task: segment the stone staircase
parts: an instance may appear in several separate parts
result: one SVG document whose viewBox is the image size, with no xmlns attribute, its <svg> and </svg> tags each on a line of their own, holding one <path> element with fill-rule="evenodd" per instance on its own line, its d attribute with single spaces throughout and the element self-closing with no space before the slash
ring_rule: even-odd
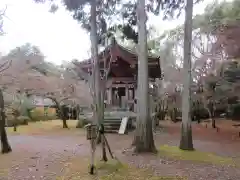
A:
<svg viewBox="0 0 240 180">
<path fill-rule="evenodd" d="M 107 111 L 109 112 L 105 112 L 104 122 L 105 132 L 108 133 L 118 133 L 121 123 L 123 117 L 132 117 L 130 118 L 129 118 L 126 130 L 126 132 L 133 129 L 134 120 L 136 116 L 137 115 L 133 112 L 129 111 Z"/>
<path fill-rule="evenodd" d="M 105 117 L 104 120 L 104 124 L 105 132 L 108 133 L 118 133 L 121 123 L 122 119 L 121 117 Z"/>
<path fill-rule="evenodd" d="M 127 131 L 132 130 L 134 125 L 133 126 L 135 117 L 136 119 L 136 114 L 134 112 L 120 111 L 107 111 L 106 113 L 105 111 L 104 124 L 105 132 L 108 133 L 118 133 L 121 123 L 123 117 L 131 117 L 128 122 L 128 124 L 126 130 Z M 88 119 L 92 119 L 93 114 L 91 113 L 87 113 L 83 116 Z"/>
</svg>

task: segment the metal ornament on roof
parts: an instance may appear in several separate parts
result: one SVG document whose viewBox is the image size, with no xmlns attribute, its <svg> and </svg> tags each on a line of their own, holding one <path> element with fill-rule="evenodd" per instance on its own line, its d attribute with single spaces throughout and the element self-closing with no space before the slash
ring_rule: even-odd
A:
<svg viewBox="0 0 240 180">
<path fill-rule="evenodd" d="M 130 88 L 134 88 L 134 84 L 130 84 L 129 87 Z"/>
</svg>

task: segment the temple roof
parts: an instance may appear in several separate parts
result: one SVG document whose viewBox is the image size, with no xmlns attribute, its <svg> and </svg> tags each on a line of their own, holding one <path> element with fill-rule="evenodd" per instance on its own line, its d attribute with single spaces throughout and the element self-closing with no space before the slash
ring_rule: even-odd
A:
<svg viewBox="0 0 240 180">
<path fill-rule="evenodd" d="M 117 40 L 113 40 L 111 44 L 107 47 L 100 53 L 99 54 L 100 68 L 103 69 L 104 65 L 104 60 L 105 62 L 109 62 L 112 57 L 110 73 L 109 76 L 114 77 L 133 77 L 137 76 L 137 68 L 138 64 L 137 57 L 137 53 L 120 45 L 115 41 Z M 160 57 L 154 56 L 148 56 L 149 76 L 151 78 L 160 78 L 161 76 L 160 59 Z M 91 58 L 83 61 L 73 63 L 81 68 L 86 72 L 87 72 L 91 71 L 92 63 Z"/>
</svg>

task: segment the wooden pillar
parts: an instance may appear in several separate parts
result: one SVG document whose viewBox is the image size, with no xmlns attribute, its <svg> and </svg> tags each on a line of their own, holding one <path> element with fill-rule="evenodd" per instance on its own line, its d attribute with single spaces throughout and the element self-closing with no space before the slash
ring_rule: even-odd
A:
<svg viewBox="0 0 240 180">
<path fill-rule="evenodd" d="M 125 86 L 125 105 L 124 103 L 125 108 L 128 108 L 129 102 L 129 90 L 128 86 Z"/>
<path fill-rule="evenodd" d="M 113 96 L 112 92 L 112 88 L 111 86 L 108 90 L 108 104 L 111 105 L 112 105 L 112 100 Z"/>
<path fill-rule="evenodd" d="M 134 101 L 135 97 L 135 88 L 133 88 L 132 91 L 132 98 Z"/>
<path fill-rule="evenodd" d="M 134 88 L 133 93 L 134 91 L 134 98 L 135 102 L 134 107 L 134 112 L 137 112 L 138 105 L 137 107 L 138 99 L 138 92 L 137 88 Z"/>
<path fill-rule="evenodd" d="M 127 102 L 129 99 L 129 89 L 127 85 L 125 88 L 125 95 Z"/>
</svg>

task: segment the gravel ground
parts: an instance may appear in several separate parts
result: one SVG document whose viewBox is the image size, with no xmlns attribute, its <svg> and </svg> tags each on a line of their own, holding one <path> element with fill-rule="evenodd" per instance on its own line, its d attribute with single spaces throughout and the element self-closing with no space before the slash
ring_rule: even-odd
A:
<svg viewBox="0 0 240 180">
<path fill-rule="evenodd" d="M 63 167 L 65 162 L 77 156 L 89 156 L 89 145 L 85 138 L 85 137 L 68 136 L 62 137 L 53 136 L 49 135 L 41 136 L 17 135 L 19 136 L 8 136 L 14 152 L 8 155 L 0 155 L 0 171 L 7 167 L 11 169 L 3 175 L 0 174 L 0 180 L 48 180 L 54 180 L 63 174 L 61 167 Z M 142 155 L 134 155 L 127 151 L 122 154 L 123 150 L 128 148 L 131 143 L 132 137 L 131 133 L 128 135 L 120 135 L 112 134 L 107 136 L 113 151 L 121 161 L 128 163 L 141 168 L 148 168 L 154 171 L 154 175 L 161 176 L 173 176 L 188 177 L 189 180 L 198 180 L 202 179 L 207 180 L 240 180 L 240 169 L 238 168 L 227 166 L 218 166 L 207 164 L 186 161 L 174 160 L 153 155 L 146 154 Z M 211 139 L 204 140 L 195 134 L 194 146 L 197 150 L 212 152 L 224 156 L 236 158 L 240 157 L 240 143 L 231 141 L 223 143 L 218 141 L 211 141 Z M 166 132 L 159 132 L 155 134 L 155 142 L 157 147 L 163 144 L 178 145 L 179 141 L 178 137 L 178 133 L 174 133 L 170 134 Z M 3 164 L 4 160 L 12 161 L 5 164 Z"/>
</svg>

